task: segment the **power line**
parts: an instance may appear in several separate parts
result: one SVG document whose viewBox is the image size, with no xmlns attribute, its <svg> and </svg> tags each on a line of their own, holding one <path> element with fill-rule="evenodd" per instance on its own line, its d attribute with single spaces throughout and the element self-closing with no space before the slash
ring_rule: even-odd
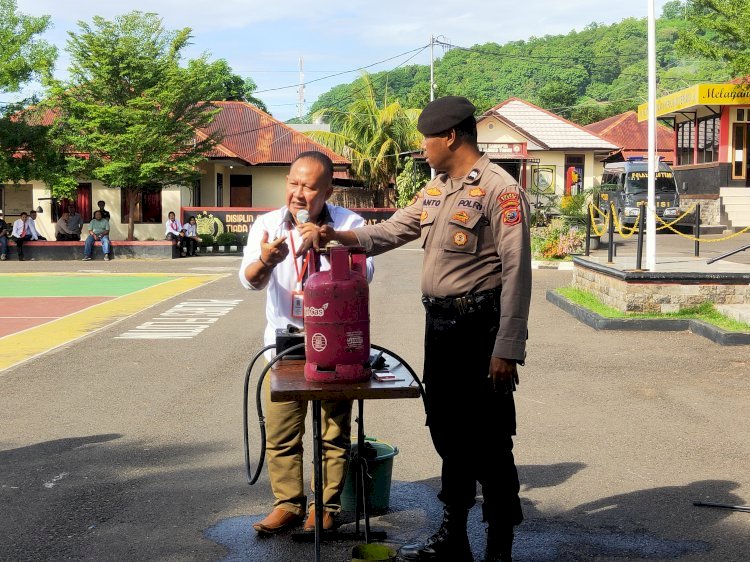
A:
<svg viewBox="0 0 750 562">
<path fill-rule="evenodd" d="M 306 85 L 342 75 L 360 71 L 398 58 L 409 54 L 424 50 L 425 47 L 420 47 L 383 60 L 372 63 L 368 65 L 345 71 L 341 71 L 333 74 L 305 82 Z M 293 88 L 298 88 L 300 84 L 295 84 L 291 85 L 254 91 L 254 95 L 267 92 Z"/>
<path fill-rule="evenodd" d="M 389 73 L 394 71 L 407 63 L 429 47 L 425 44 L 423 47 L 402 53 L 401 57 L 406 54 L 412 54 L 411 56 L 392 69 L 377 77 L 377 80 L 387 79 Z M 225 138 L 254 132 L 276 126 L 278 123 L 271 123 L 271 124 L 259 127 L 244 130 L 233 133 L 224 137 Z M 351 92 L 348 96 L 336 101 L 337 104 L 354 98 L 354 96 L 365 89 L 365 86 L 362 87 Z M 272 144 L 282 139 L 291 134 L 291 130 L 272 142 Z"/>
</svg>

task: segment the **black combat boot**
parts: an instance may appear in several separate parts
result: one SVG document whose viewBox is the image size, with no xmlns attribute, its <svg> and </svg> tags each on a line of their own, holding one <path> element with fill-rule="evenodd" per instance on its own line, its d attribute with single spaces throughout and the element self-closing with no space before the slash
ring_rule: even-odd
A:
<svg viewBox="0 0 750 562">
<path fill-rule="evenodd" d="M 487 541 L 486 552 L 484 562 L 512 562 L 512 546 L 514 537 L 513 526 L 497 524 L 490 524 L 487 529 Z"/>
<path fill-rule="evenodd" d="M 442 524 L 435 534 L 422 543 L 404 545 L 399 551 L 400 560 L 411 562 L 473 562 L 473 558 L 467 535 L 467 522 L 468 510 L 451 508 L 447 506 L 444 509 L 444 516 Z"/>
</svg>

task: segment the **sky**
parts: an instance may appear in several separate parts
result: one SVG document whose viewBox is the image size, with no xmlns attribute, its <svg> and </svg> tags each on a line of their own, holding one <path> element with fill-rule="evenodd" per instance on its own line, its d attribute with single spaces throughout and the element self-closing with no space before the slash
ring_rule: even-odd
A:
<svg viewBox="0 0 750 562">
<path fill-rule="evenodd" d="M 167 29 L 192 28 L 192 44 L 184 53 L 189 60 L 207 52 L 211 59 L 225 58 L 236 74 L 251 77 L 259 87 L 255 92 L 275 118 L 285 121 L 297 116 L 299 60 L 303 59 L 305 90 L 305 112 L 320 95 L 336 85 L 353 81 L 364 67 L 370 72 L 389 70 L 401 65 L 430 63 L 430 36 L 439 37 L 442 41 L 464 47 L 491 42 L 498 44 L 579 30 L 592 22 L 610 24 L 629 17 L 647 18 L 648 0 L 621 0 L 617 2 L 597 0 L 528 0 L 522 1 L 494 0 L 410 2 L 349 0 L 345 2 L 326 0 L 223 0 L 216 3 L 196 0 L 128 0 L 124 2 L 93 0 L 17 0 L 19 12 L 31 15 L 51 15 L 52 27 L 43 37 L 59 49 L 55 75 L 64 79 L 69 61 L 65 47 L 69 31 L 77 31 L 77 21 L 90 21 L 95 14 L 109 19 L 132 10 L 158 13 Z M 667 0 L 655 0 L 657 18 Z M 27 95 L 39 89 L 31 84 L 22 94 Z M 442 55 L 442 47 L 435 47 L 435 57 Z"/>
</svg>

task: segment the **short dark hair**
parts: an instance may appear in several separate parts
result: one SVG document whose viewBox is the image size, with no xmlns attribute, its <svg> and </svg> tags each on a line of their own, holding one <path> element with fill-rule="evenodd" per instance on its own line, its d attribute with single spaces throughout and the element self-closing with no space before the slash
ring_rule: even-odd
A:
<svg viewBox="0 0 750 562">
<path fill-rule="evenodd" d="M 19 216 L 24 216 L 24 215 L 28 216 L 28 213 L 24 211 L 22 211 Z"/>
<path fill-rule="evenodd" d="M 454 128 L 457 136 L 462 137 L 476 144 L 478 138 L 476 120 L 473 115 L 458 123 Z"/>
<path fill-rule="evenodd" d="M 191 222 L 189 221 L 195 219 L 197 220 L 195 216 L 191 216 L 188 218 L 188 222 Z"/>
<path fill-rule="evenodd" d="M 292 161 L 292 165 L 299 160 L 306 159 L 311 159 L 317 161 L 323 168 L 330 178 L 328 178 L 332 183 L 333 177 L 334 169 L 332 160 L 326 155 L 318 151 L 306 151 L 301 153 Z"/>
<path fill-rule="evenodd" d="M 105 201 L 101 200 L 97 202 L 97 204 L 98 206 L 101 202 L 101 204 L 105 204 L 106 205 Z"/>
</svg>

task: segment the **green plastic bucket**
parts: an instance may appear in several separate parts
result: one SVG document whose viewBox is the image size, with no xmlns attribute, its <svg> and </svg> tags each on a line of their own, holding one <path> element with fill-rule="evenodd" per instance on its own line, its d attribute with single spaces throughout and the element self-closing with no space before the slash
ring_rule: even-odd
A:
<svg viewBox="0 0 750 562">
<path fill-rule="evenodd" d="M 396 560 L 396 554 L 395 550 L 387 546 L 379 544 L 366 544 L 362 545 L 356 546 L 352 549 L 352 562 L 391 562 Z"/>
<path fill-rule="evenodd" d="M 390 493 L 392 476 L 393 458 L 399 453 L 397 448 L 373 438 L 365 438 L 366 446 L 370 454 L 363 455 L 366 462 L 365 489 L 368 500 L 367 505 L 369 514 L 385 513 L 389 509 Z M 356 473 L 351 462 L 347 475 L 341 497 L 342 510 L 354 512 L 356 508 L 356 492 L 355 483 Z M 357 451 L 357 441 L 351 443 L 351 459 L 355 458 Z"/>
</svg>

